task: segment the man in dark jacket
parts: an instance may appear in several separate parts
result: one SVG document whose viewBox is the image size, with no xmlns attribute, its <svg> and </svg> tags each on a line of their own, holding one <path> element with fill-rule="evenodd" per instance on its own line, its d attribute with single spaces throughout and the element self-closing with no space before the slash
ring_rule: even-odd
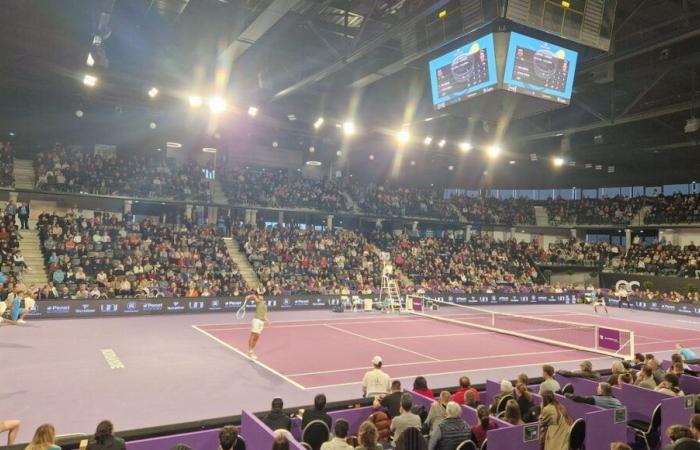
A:
<svg viewBox="0 0 700 450">
<path fill-rule="evenodd" d="M 327 400 L 325 394 L 317 394 L 314 399 L 314 408 L 304 412 L 302 420 L 302 429 L 306 428 L 309 423 L 315 420 L 320 420 L 327 424 L 330 431 L 331 425 L 332 421 L 331 417 L 326 413 L 325 409 Z"/>
<path fill-rule="evenodd" d="M 123 439 L 113 435 L 113 424 L 108 420 L 104 420 L 98 424 L 93 440 L 88 443 L 87 450 L 126 450 L 125 443 Z"/>
<path fill-rule="evenodd" d="M 271 430 L 283 429 L 287 430 L 291 430 L 291 420 L 289 416 L 283 412 L 283 400 L 280 398 L 274 398 L 272 401 L 272 407 L 271 412 L 266 415 L 262 420 Z"/>
<path fill-rule="evenodd" d="M 597 373 L 593 372 L 592 365 L 591 361 L 585 360 L 580 365 L 580 370 L 573 371 L 559 370 L 557 373 L 563 376 L 568 377 L 575 377 L 588 379 L 595 380 L 599 380 L 601 376 Z"/>
<path fill-rule="evenodd" d="M 435 427 L 431 434 L 429 444 L 429 450 L 454 450 L 464 441 L 470 439 L 470 429 L 461 418 L 461 408 L 455 401 L 450 401 L 446 407 L 447 416 L 440 424 Z"/>
</svg>

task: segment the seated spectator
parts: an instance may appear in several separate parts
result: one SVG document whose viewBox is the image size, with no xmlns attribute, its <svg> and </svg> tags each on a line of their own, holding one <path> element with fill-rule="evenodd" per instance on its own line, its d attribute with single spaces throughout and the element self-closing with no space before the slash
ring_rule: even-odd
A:
<svg viewBox="0 0 700 450">
<path fill-rule="evenodd" d="M 29 445 L 24 450 L 61 450 L 61 447 L 55 444 L 55 439 L 56 439 L 54 426 L 50 424 L 43 424 L 37 428 Z"/>
<path fill-rule="evenodd" d="M 647 364 L 650 368 L 652 370 L 653 378 L 657 385 L 663 381 L 665 373 L 658 362 L 655 358 L 652 358 L 647 361 Z"/>
<path fill-rule="evenodd" d="M 272 431 L 280 429 L 287 430 L 291 430 L 291 420 L 288 414 L 283 412 L 283 400 L 280 398 L 273 398 L 271 406 L 271 410 L 262 420 Z"/>
<path fill-rule="evenodd" d="M 358 436 L 359 446 L 355 447 L 355 450 L 383 450 L 383 448 L 378 442 L 378 431 L 375 425 L 372 422 L 366 421 L 360 425 L 358 432 Z"/>
<path fill-rule="evenodd" d="M 218 436 L 219 442 L 219 450 L 245 450 L 246 448 L 245 444 L 242 439 L 239 439 L 239 434 L 238 429 L 232 425 L 228 425 L 223 427 L 220 431 Z"/>
<path fill-rule="evenodd" d="M 618 381 L 619 381 L 619 385 L 626 384 L 633 384 L 633 377 L 632 373 L 628 372 L 619 376 Z"/>
<path fill-rule="evenodd" d="M 461 418 L 461 408 L 456 402 L 452 401 L 448 403 L 446 410 L 448 416 L 436 427 L 432 431 L 429 443 L 429 450 L 455 450 L 460 443 L 466 440 L 470 439 L 470 430 Z"/>
<path fill-rule="evenodd" d="M 419 416 L 411 412 L 411 409 L 413 405 L 413 401 L 410 394 L 403 394 L 400 399 L 400 414 L 393 418 L 390 429 L 394 437 L 394 440 L 404 432 L 408 428 L 413 427 L 421 430 L 421 420 Z"/>
<path fill-rule="evenodd" d="M 274 439 L 273 443 L 272 450 L 290 450 L 289 444 L 290 440 L 294 438 L 291 435 L 288 430 L 279 429 L 274 432 Z"/>
<path fill-rule="evenodd" d="M 644 367 L 645 360 L 644 355 L 640 353 L 635 353 L 634 360 L 633 358 L 632 364 L 632 368 L 636 370 L 640 370 L 643 365 Z"/>
<path fill-rule="evenodd" d="M 477 409 L 477 416 L 479 422 L 471 427 L 471 438 L 478 447 L 480 447 L 486 438 L 488 430 L 497 429 L 497 424 L 493 418 L 491 417 L 489 408 L 485 405 L 480 405 Z"/>
<path fill-rule="evenodd" d="M 599 382 L 597 388 L 597 395 L 591 396 L 580 396 L 572 394 L 567 394 L 567 397 L 576 402 L 592 404 L 596 406 L 608 409 L 614 409 L 622 406 L 621 402 L 613 396 L 612 386 L 606 382 Z"/>
<path fill-rule="evenodd" d="M 500 384 L 500 390 L 498 394 L 494 396 L 491 405 L 491 411 L 495 414 L 499 412 L 498 407 L 501 401 L 505 397 L 512 396 L 514 389 L 512 383 L 508 380 L 502 380 Z"/>
<path fill-rule="evenodd" d="M 585 360 L 580 365 L 580 370 L 575 371 L 559 370 L 556 372 L 559 374 L 566 377 L 577 377 L 589 379 L 596 380 L 600 379 L 600 375 L 593 371 L 591 361 Z"/>
<path fill-rule="evenodd" d="M 326 442 L 321 445 L 321 450 L 353 450 L 353 447 L 347 444 L 346 439 L 348 434 L 349 428 L 349 424 L 346 420 L 342 419 L 338 419 L 335 424 L 334 429 L 334 435 L 330 441 Z"/>
<path fill-rule="evenodd" d="M 0 421 L 0 434 L 8 431 L 7 444 L 8 447 L 14 444 L 18 434 L 21 424 L 19 420 L 14 419 L 8 420 Z"/>
<path fill-rule="evenodd" d="M 391 434 L 390 429 L 390 423 L 391 421 L 387 414 L 383 411 L 377 411 L 368 416 L 368 421 L 375 425 L 377 429 L 378 435 L 378 442 L 384 447 L 388 446 Z"/>
<path fill-rule="evenodd" d="M 474 391 L 469 390 L 465 392 L 464 396 L 465 400 L 464 405 L 469 407 L 476 408 L 480 405 L 479 401 L 477 401 L 475 394 L 474 396 Z"/>
<path fill-rule="evenodd" d="M 428 433 L 443 420 L 446 416 L 446 407 L 449 402 L 451 398 L 451 394 L 447 391 L 441 391 L 437 401 L 432 403 L 425 422 Z"/>
<path fill-rule="evenodd" d="M 656 389 L 657 385 L 654 378 L 652 369 L 649 365 L 645 365 L 639 370 L 635 384 L 643 388 L 648 389 Z"/>
<path fill-rule="evenodd" d="M 628 444 L 621 442 L 618 441 L 616 442 L 611 443 L 610 450 L 632 450 L 632 449 Z"/>
<path fill-rule="evenodd" d="M 554 380 L 554 368 L 550 365 L 542 365 L 542 376 L 544 380 L 539 387 L 539 393 L 540 395 L 547 391 L 557 392 L 561 390 L 561 386 L 555 378 Z"/>
<path fill-rule="evenodd" d="M 330 431 L 332 420 L 325 410 L 326 404 L 326 396 L 321 393 L 315 396 L 314 401 L 314 409 L 305 410 L 302 419 L 302 429 L 306 428 L 309 423 L 316 420 L 320 420 L 324 422 L 328 427 Z"/>
<path fill-rule="evenodd" d="M 177 444 L 170 448 L 170 450 L 195 450 L 193 448 L 185 444 L 180 444 L 182 443 L 178 444 Z"/>
<path fill-rule="evenodd" d="M 672 444 L 666 446 L 663 450 L 673 450 L 679 444 L 686 441 L 694 441 L 698 448 L 700 448 L 700 444 L 698 444 L 696 439 L 694 439 L 691 429 L 685 425 L 672 425 L 666 429 L 666 433 L 668 437 Z"/>
<path fill-rule="evenodd" d="M 700 414 L 695 414 L 691 417 L 690 424 L 690 428 L 694 438 L 699 441 L 700 441 Z"/>
<path fill-rule="evenodd" d="M 664 394 L 672 396 L 685 396 L 684 392 L 680 388 L 679 383 L 679 379 L 677 375 L 673 373 L 666 373 L 661 383 L 657 386 L 655 390 Z"/>
<path fill-rule="evenodd" d="M 125 450 L 126 448 L 125 441 L 121 438 L 117 437 L 113 435 L 113 424 L 108 420 L 104 420 L 98 424 L 95 432 L 94 439 L 88 443 L 87 450 Z"/>
<path fill-rule="evenodd" d="M 425 377 L 419 376 L 414 381 L 413 387 L 413 391 L 421 395 L 425 396 L 429 398 L 434 398 L 432 390 L 429 389 Z"/>
<path fill-rule="evenodd" d="M 457 404 L 461 405 L 465 403 L 465 393 L 468 391 L 472 392 L 477 402 L 481 401 L 480 400 L 480 396 L 478 391 L 474 388 L 471 385 L 469 377 L 465 376 L 461 376 L 459 380 L 460 389 L 452 395 L 452 401 L 456 402 Z"/>
<path fill-rule="evenodd" d="M 528 423 L 535 422 L 537 419 L 538 412 L 533 399 L 532 395 L 527 388 L 527 385 L 522 383 L 518 383 L 513 391 L 515 399 L 519 406 L 524 421 Z"/>
<path fill-rule="evenodd" d="M 392 420 L 399 415 L 402 395 L 401 384 L 399 380 L 394 380 L 391 384 L 391 393 L 386 395 L 382 395 L 375 397 L 373 404 L 374 409 L 378 409 L 382 407 L 386 409 L 389 416 Z"/>
<path fill-rule="evenodd" d="M 513 425 L 522 425 L 526 423 L 522 419 L 521 411 L 516 400 L 511 399 L 506 402 L 503 419 Z"/>
<path fill-rule="evenodd" d="M 568 447 L 569 431 L 572 421 L 567 411 L 556 399 L 553 390 L 549 389 L 545 389 L 542 394 L 542 410 L 539 420 L 541 428 L 541 434 L 544 445 L 542 450 L 560 450 Z"/>
<path fill-rule="evenodd" d="M 396 450 L 427 450 L 428 448 L 427 444 L 424 438 L 419 429 L 411 427 L 412 428 L 407 428 L 404 432 L 399 435 L 395 442 L 395 446 Z"/>
</svg>

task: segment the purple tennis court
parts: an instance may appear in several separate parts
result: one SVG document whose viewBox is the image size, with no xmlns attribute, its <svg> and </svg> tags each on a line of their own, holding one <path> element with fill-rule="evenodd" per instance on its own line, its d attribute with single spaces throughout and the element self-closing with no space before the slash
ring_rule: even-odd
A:
<svg viewBox="0 0 700 450">
<path fill-rule="evenodd" d="M 326 393 L 330 401 L 360 397 L 360 380 L 374 354 L 383 356 L 386 371 L 409 387 L 417 374 L 426 376 L 431 388 L 455 386 L 459 375 L 468 374 L 475 384 L 490 379 L 514 378 L 520 372 L 539 377 L 542 363 L 551 363 L 558 369 L 574 369 L 583 358 L 592 360 L 595 368 L 608 368 L 613 358 L 414 316 L 373 313 L 335 314 L 329 311 L 294 311 L 271 314 L 272 326 L 264 330 L 257 351 L 260 360 L 254 363 L 239 352 L 245 351 L 249 328 L 248 320 L 238 322 L 233 314 L 212 314 L 118 318 L 46 320 L 31 321 L 25 326 L 0 326 L 0 379 L 0 417 L 22 417 L 25 425 L 19 436 L 26 441 L 36 426 L 49 420 L 66 433 L 91 432 L 99 419 L 110 417 L 119 429 L 131 429 L 239 414 L 242 408 L 259 411 L 268 409 L 271 396 L 282 396 L 287 406 L 308 405 L 317 391 Z M 700 324 L 678 315 L 611 309 L 609 317 L 594 315 L 590 307 L 579 305 L 519 306 L 498 306 L 494 310 L 635 330 L 638 350 L 667 358 L 677 341 L 694 349 L 700 348 Z"/>
</svg>

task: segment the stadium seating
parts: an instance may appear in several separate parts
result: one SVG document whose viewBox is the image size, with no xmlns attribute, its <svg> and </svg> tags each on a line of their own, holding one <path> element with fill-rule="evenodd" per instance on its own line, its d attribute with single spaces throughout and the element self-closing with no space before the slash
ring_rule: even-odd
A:
<svg viewBox="0 0 700 450">
<path fill-rule="evenodd" d="M 14 153 L 12 145 L 9 143 L 0 142 L 0 187 L 10 187 L 14 186 Z"/>
</svg>

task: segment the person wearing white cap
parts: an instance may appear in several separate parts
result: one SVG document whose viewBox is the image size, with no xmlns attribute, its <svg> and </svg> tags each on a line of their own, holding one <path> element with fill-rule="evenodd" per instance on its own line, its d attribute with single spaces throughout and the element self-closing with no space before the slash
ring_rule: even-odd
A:
<svg viewBox="0 0 700 450">
<path fill-rule="evenodd" d="M 379 356 L 375 356 L 372 360 L 373 369 L 365 373 L 362 382 L 363 396 L 375 396 L 387 394 L 390 390 L 390 376 L 382 370 L 382 358 Z"/>
</svg>

